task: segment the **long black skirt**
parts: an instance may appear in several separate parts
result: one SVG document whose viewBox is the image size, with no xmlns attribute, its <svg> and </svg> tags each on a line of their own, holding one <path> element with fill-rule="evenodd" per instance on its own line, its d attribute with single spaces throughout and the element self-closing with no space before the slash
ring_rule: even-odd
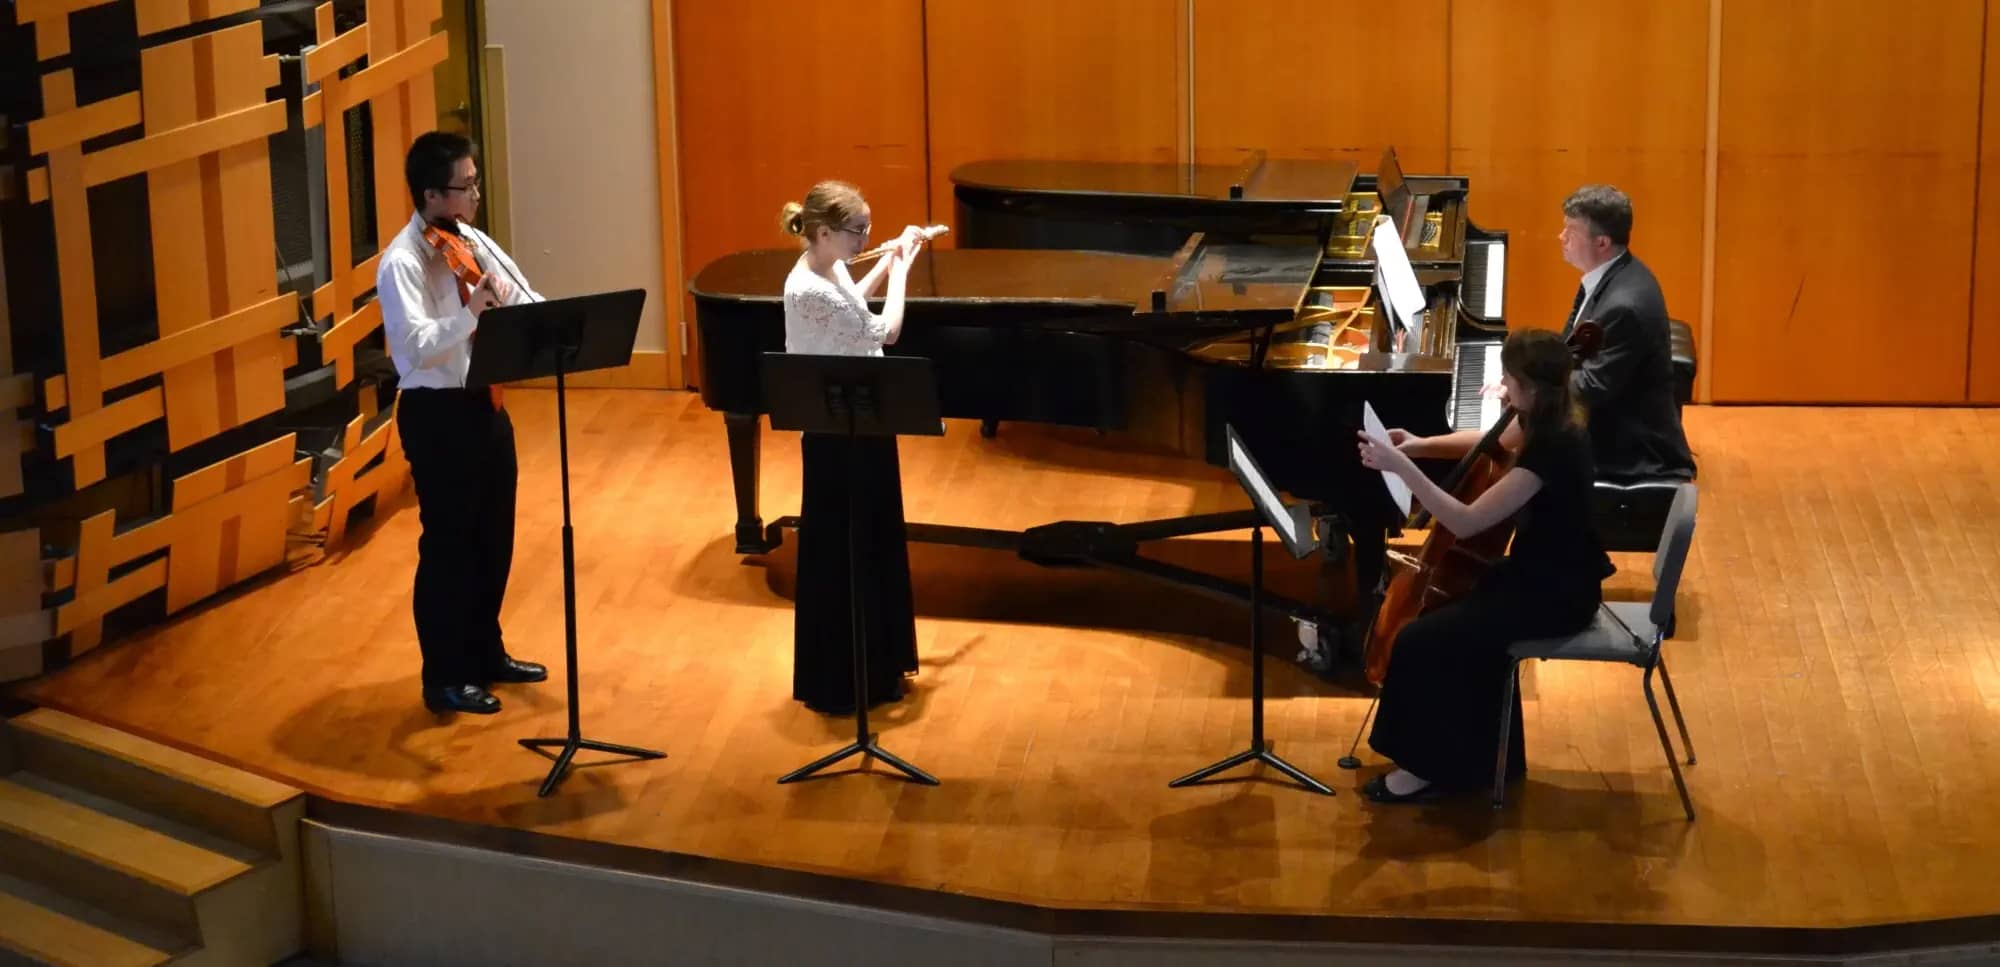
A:
<svg viewBox="0 0 2000 967">
<path fill-rule="evenodd" d="M 854 710 L 851 602 L 861 606 L 867 662 L 867 695 L 870 706 L 901 698 L 903 675 L 918 670 L 915 631 L 898 455 L 894 437 L 858 438 L 807 433 L 802 436 L 803 486 L 795 609 L 794 698 L 825 714 L 851 714 Z M 859 582 L 850 584 L 849 532 L 858 539 L 853 552 L 860 557 Z"/>
<path fill-rule="evenodd" d="M 1602 595 L 1594 584 L 1559 592 L 1502 580 L 1497 573 L 1467 596 L 1411 622 L 1397 636 L 1369 740 L 1372 748 L 1402 768 L 1446 790 L 1470 790 L 1491 784 L 1499 735 L 1500 697 L 1511 662 L 1506 650 L 1513 642 L 1578 633 L 1592 621 Z M 1524 736 L 1519 694 L 1516 689 L 1509 736 L 1508 775 L 1516 778 L 1525 772 Z"/>
</svg>

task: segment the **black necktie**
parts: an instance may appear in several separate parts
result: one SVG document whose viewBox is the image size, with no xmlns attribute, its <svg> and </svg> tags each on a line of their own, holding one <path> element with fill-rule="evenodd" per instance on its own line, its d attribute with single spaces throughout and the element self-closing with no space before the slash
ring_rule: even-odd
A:
<svg viewBox="0 0 2000 967">
<path fill-rule="evenodd" d="M 1577 314 L 1585 301 L 1586 293 L 1584 286 L 1580 284 L 1575 295 L 1564 330 L 1565 337 L 1567 337 L 1577 322 Z"/>
</svg>

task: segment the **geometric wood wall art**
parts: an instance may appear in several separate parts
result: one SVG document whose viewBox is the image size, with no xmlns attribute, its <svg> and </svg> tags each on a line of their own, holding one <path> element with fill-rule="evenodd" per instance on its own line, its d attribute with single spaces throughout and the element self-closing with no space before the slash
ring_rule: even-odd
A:
<svg viewBox="0 0 2000 967">
<path fill-rule="evenodd" d="M 72 657 L 96 646 L 105 614 L 154 590 L 166 588 L 166 613 L 173 614 L 228 586 L 284 562 L 292 493 L 310 485 L 311 460 L 294 460 L 295 436 L 286 434 L 245 453 L 175 479 L 172 513 L 119 532 L 112 511 L 85 519 L 76 554 L 58 563 L 52 590 L 75 589 L 70 601 L 56 607 L 55 634 L 70 634 Z M 114 578 L 111 572 L 142 561 Z"/>
<path fill-rule="evenodd" d="M 366 102 L 370 108 L 373 144 L 404 147 L 437 125 L 432 70 L 448 56 L 448 36 L 430 31 L 441 16 L 441 0 L 367 0 L 367 22 L 336 35 L 331 4 L 316 8 L 317 48 L 305 55 L 306 78 L 321 88 L 304 100 L 304 124 L 323 127 L 332 277 L 313 294 L 314 318 L 333 317 L 333 327 L 321 337 L 322 357 L 336 366 L 335 385 L 344 387 L 354 376 L 353 347 L 382 324 L 379 306 L 372 300 L 357 310 L 355 300 L 374 287 L 376 257 L 353 263 L 345 130 L 339 116 Z M 374 151 L 375 224 L 385 243 L 410 218 L 412 207 L 403 172 L 402 150 Z M 369 66 L 343 78 L 338 71 L 365 57 Z"/>
<path fill-rule="evenodd" d="M 21 495 L 24 486 L 22 458 L 34 447 L 33 423 L 24 413 L 33 404 L 34 396 L 31 374 L 14 372 L 7 292 L 7 281 L 4 262 L 0 260 L 0 500 Z M 0 165 L 0 184 L 10 177 L 7 166 Z M 4 201 L 5 189 L 0 189 L 0 201 Z"/>
<path fill-rule="evenodd" d="M 324 497 L 310 508 L 309 525 L 312 530 L 324 533 L 324 545 L 329 551 L 343 541 L 351 514 L 363 500 L 376 496 L 378 508 L 390 496 L 401 491 L 409 478 L 409 465 L 402 451 L 392 410 L 390 418 L 381 422 L 372 433 L 364 434 L 365 415 L 355 416 L 346 427 L 341 447 L 341 457 L 328 468 L 323 477 Z M 367 465 L 379 456 L 382 460 L 371 468 Z"/>
<path fill-rule="evenodd" d="M 0 682 L 37 675 L 42 671 L 43 643 L 54 636 L 52 613 L 42 605 L 44 579 L 40 559 L 40 543 L 36 529 L 0 532 Z"/>
<path fill-rule="evenodd" d="M 43 387 L 49 410 L 68 409 L 54 430 L 54 456 L 71 459 L 77 487 L 104 479 L 106 440 L 164 418 L 169 448 L 181 449 L 283 408 L 286 352 L 279 328 L 297 317 L 295 296 L 277 293 L 268 137 L 286 128 L 285 103 L 266 100 L 266 89 L 278 85 L 278 58 L 262 54 L 261 25 L 248 23 L 141 50 L 140 90 L 77 105 L 72 69 L 43 75 L 44 116 L 28 125 L 29 151 L 47 164 L 29 172 L 29 201 L 53 205 L 65 371 Z M 100 357 L 88 188 L 136 174 L 146 177 L 159 340 L 108 358 Z M 37 54 L 44 59 L 67 49 L 66 15 L 101 3 L 47 0 L 19 9 L 36 28 Z M 186 24 L 194 0 L 137 3 L 141 36 Z M 143 138 L 86 153 L 83 141 L 140 125 Z M 250 9 L 254 0 L 206 0 L 208 16 Z M 157 373 L 162 385 L 109 402 L 111 394 Z"/>
<path fill-rule="evenodd" d="M 0 306 L 0 498 L 21 492 L 19 453 L 36 442 L 24 408 L 50 428 L 48 460 L 68 460 L 77 490 L 105 480 L 107 442 L 158 422 L 173 453 L 285 409 L 285 372 L 300 361 L 298 338 L 282 331 L 302 318 L 298 296 L 278 289 L 270 137 L 287 129 L 287 103 L 269 92 L 280 84 L 280 58 L 264 53 L 262 24 L 255 19 L 202 31 L 204 22 L 255 10 L 257 0 L 17 0 L 14 18 L 32 33 L 38 63 L 71 54 L 71 13 L 116 5 L 128 7 L 140 39 L 137 88 L 78 102 L 74 68 L 55 65 L 39 77 L 44 114 L 27 125 L 26 202 L 50 207 L 54 246 L 53 302 L 59 316 L 60 372 L 39 382 L 12 374 Z M 339 453 L 314 487 L 311 461 L 296 458 L 297 436 L 288 432 L 172 480 L 170 506 L 146 520 L 119 521 L 111 511 L 82 519 L 74 552 L 45 562 L 33 530 L 0 534 L 0 564 L 34 575 L 35 594 L 0 586 L 0 681 L 39 673 L 44 642 L 64 636 L 71 657 L 99 643 L 106 614 L 158 590 L 169 614 L 285 561 L 290 531 L 304 526 L 323 533 L 327 548 L 341 543 L 357 505 L 399 492 L 410 479 L 392 414 L 367 432 L 372 404 L 345 426 Z M 327 274 L 304 308 L 320 325 L 319 356 L 342 388 L 355 378 L 355 348 L 382 323 L 373 295 L 376 258 L 354 259 L 347 112 L 367 106 L 378 245 L 399 231 L 412 211 L 402 172 L 403 147 L 436 124 L 433 72 L 448 53 L 440 0 L 365 0 L 365 21 L 336 34 L 334 5 L 315 7 L 313 44 L 301 57 L 304 78 L 319 87 L 298 104 L 304 127 L 322 130 Z M 101 350 L 91 188 L 132 177 L 144 178 L 158 338 L 108 354 Z M 137 135 L 108 147 L 93 143 L 104 135 Z"/>
</svg>

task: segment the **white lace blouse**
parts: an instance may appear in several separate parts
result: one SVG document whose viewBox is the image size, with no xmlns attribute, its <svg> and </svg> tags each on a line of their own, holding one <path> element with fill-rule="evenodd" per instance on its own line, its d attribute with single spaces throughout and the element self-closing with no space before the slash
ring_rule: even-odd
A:
<svg viewBox="0 0 2000 967">
<path fill-rule="evenodd" d="M 802 255 L 789 274 L 784 289 L 786 352 L 815 355 L 881 356 L 889 328 L 887 321 L 872 312 L 848 273 L 844 262 L 837 262 L 834 269 L 839 281 L 831 281 L 812 271 Z"/>
</svg>

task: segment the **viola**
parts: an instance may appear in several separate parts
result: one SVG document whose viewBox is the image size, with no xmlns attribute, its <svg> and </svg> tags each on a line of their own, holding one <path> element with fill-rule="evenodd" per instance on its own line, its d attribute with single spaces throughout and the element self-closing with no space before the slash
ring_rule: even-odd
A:
<svg viewBox="0 0 2000 967">
<path fill-rule="evenodd" d="M 1396 637 L 1407 624 L 1424 614 L 1466 595 L 1503 555 L 1514 532 L 1511 520 L 1464 539 L 1442 526 L 1433 526 L 1415 558 L 1393 554 L 1389 565 L 1392 574 L 1367 639 L 1364 652 L 1365 673 L 1370 683 L 1380 686 L 1386 678 Z M 1473 449 L 1460 460 L 1441 488 L 1468 505 L 1498 482 L 1512 467 L 1516 456 L 1499 443 L 1502 435 L 1519 414 L 1509 406 Z M 1603 339 L 1600 325 L 1586 320 L 1575 327 L 1566 341 L 1578 362 L 1595 355 Z M 1421 509 L 1412 517 L 1411 526 L 1422 526 L 1430 515 Z"/>
</svg>

